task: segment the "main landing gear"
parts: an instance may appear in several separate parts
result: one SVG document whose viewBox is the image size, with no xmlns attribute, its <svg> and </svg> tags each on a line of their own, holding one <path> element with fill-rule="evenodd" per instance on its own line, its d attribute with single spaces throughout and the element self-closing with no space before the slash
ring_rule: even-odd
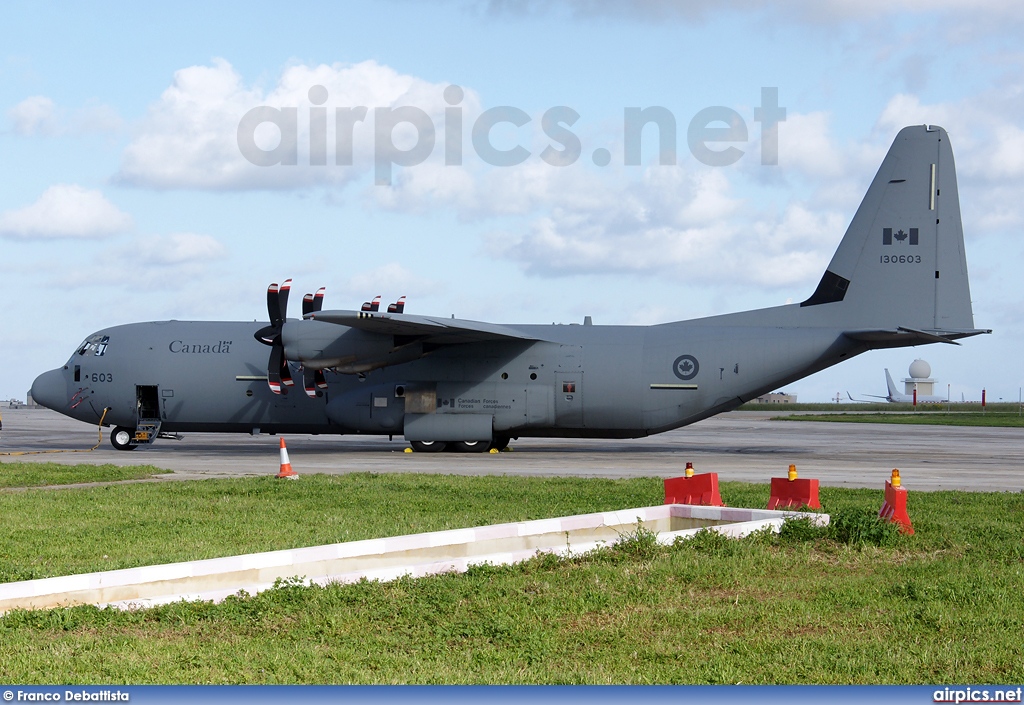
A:
<svg viewBox="0 0 1024 705">
<path fill-rule="evenodd" d="M 505 450 L 509 445 L 511 438 L 507 436 L 497 436 L 489 443 L 482 441 L 410 441 L 413 451 L 425 453 L 436 453 L 444 451 L 463 453 L 480 453 L 495 449 L 499 451 Z"/>
<path fill-rule="evenodd" d="M 415 452 L 432 453 L 442 452 L 446 449 L 447 443 L 439 441 L 411 441 L 410 444 Z"/>
</svg>

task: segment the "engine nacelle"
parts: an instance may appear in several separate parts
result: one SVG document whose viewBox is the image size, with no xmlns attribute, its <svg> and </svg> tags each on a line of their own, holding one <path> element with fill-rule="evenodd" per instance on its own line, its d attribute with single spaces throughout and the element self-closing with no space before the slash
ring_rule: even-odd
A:
<svg viewBox="0 0 1024 705">
<path fill-rule="evenodd" d="M 310 369 L 321 369 L 332 368 L 341 373 L 350 374 L 363 373 L 389 366 L 412 361 L 421 358 L 425 354 L 422 343 L 413 342 L 397 345 L 394 337 L 373 333 L 314 320 L 290 321 L 284 324 L 282 334 L 285 359 L 295 361 Z"/>
</svg>

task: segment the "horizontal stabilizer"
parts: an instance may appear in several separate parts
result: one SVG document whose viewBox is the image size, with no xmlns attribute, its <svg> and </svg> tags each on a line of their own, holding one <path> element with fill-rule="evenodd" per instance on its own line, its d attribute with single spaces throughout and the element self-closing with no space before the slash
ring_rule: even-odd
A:
<svg viewBox="0 0 1024 705">
<path fill-rule="evenodd" d="M 850 339 L 867 343 L 873 348 L 900 347 L 931 343 L 945 343 L 959 345 L 955 340 L 978 335 L 991 333 L 991 329 L 977 329 L 925 331 L 900 326 L 894 329 L 845 331 L 843 335 Z"/>
</svg>

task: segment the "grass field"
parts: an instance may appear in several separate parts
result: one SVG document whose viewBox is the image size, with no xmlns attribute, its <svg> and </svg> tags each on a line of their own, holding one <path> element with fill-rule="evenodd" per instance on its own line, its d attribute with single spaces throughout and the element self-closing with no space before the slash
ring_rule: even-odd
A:
<svg viewBox="0 0 1024 705">
<path fill-rule="evenodd" d="M 20 488 L 119 481 L 141 479 L 171 472 L 171 471 L 151 466 L 81 465 L 73 466 L 51 463 L 1 462 L 0 467 L 0 488 Z"/>
<path fill-rule="evenodd" d="M 1016 413 L 994 412 L 983 413 L 977 412 L 956 412 L 944 413 L 855 413 L 807 414 L 773 417 L 772 420 L 862 423 L 881 423 L 885 424 L 966 426 L 983 427 L 1013 427 L 1024 428 L 1024 418 Z"/>
<path fill-rule="evenodd" d="M 781 537 L 758 536 L 738 542 L 708 534 L 673 547 L 659 548 L 642 531 L 615 549 L 567 560 L 540 557 L 524 565 L 412 580 L 311 588 L 287 584 L 252 598 L 232 598 L 221 604 L 178 604 L 130 613 L 84 607 L 43 611 L 16 611 L 0 618 L 0 681 L 30 683 L 824 683 L 1019 682 L 1024 679 L 1024 496 L 1018 493 L 910 493 L 910 511 L 917 535 L 903 538 L 875 522 L 881 491 L 822 488 L 821 498 L 835 525 L 825 532 L 794 522 Z M 116 486 L 0 495 L 0 543 L 4 580 L 266 549 L 661 503 L 661 481 L 361 474 L 344 476 L 308 476 L 290 484 L 265 478 Z M 722 496 L 732 506 L 765 506 L 767 486 L 722 482 Z"/>
<path fill-rule="evenodd" d="M 948 412 L 973 413 L 1019 414 L 1021 410 L 1017 403 L 1002 402 L 988 403 L 984 409 L 979 403 L 959 403 L 919 404 L 916 409 L 911 403 L 869 402 L 871 403 L 809 403 L 769 404 L 747 403 L 739 407 L 739 411 L 763 411 L 785 413 L 793 411 L 815 411 L 832 413 L 839 412 L 878 412 L 882 413 L 895 412 L 939 413 L 944 414 Z"/>
<path fill-rule="evenodd" d="M 298 482 L 281 482 L 272 477 L 108 486 L 61 492 L 39 491 L 0 494 L 0 582 L 12 581 L 322 544 L 662 503 L 661 481 L 650 479 L 623 481 L 580 481 L 567 478 L 527 478 L 349 474 L 340 476 L 305 475 Z M 33 473 L 33 463 L 15 472 Z M 92 477 L 94 471 L 85 466 L 83 477 Z"/>
</svg>

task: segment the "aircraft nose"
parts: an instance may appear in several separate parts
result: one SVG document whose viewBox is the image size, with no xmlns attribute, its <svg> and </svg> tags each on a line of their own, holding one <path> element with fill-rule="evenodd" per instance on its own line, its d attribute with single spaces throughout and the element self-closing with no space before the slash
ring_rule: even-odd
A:
<svg viewBox="0 0 1024 705">
<path fill-rule="evenodd" d="M 31 395 L 35 402 L 53 410 L 62 410 L 68 403 L 67 386 L 62 370 L 55 369 L 43 373 L 36 378 L 31 387 Z"/>
</svg>

